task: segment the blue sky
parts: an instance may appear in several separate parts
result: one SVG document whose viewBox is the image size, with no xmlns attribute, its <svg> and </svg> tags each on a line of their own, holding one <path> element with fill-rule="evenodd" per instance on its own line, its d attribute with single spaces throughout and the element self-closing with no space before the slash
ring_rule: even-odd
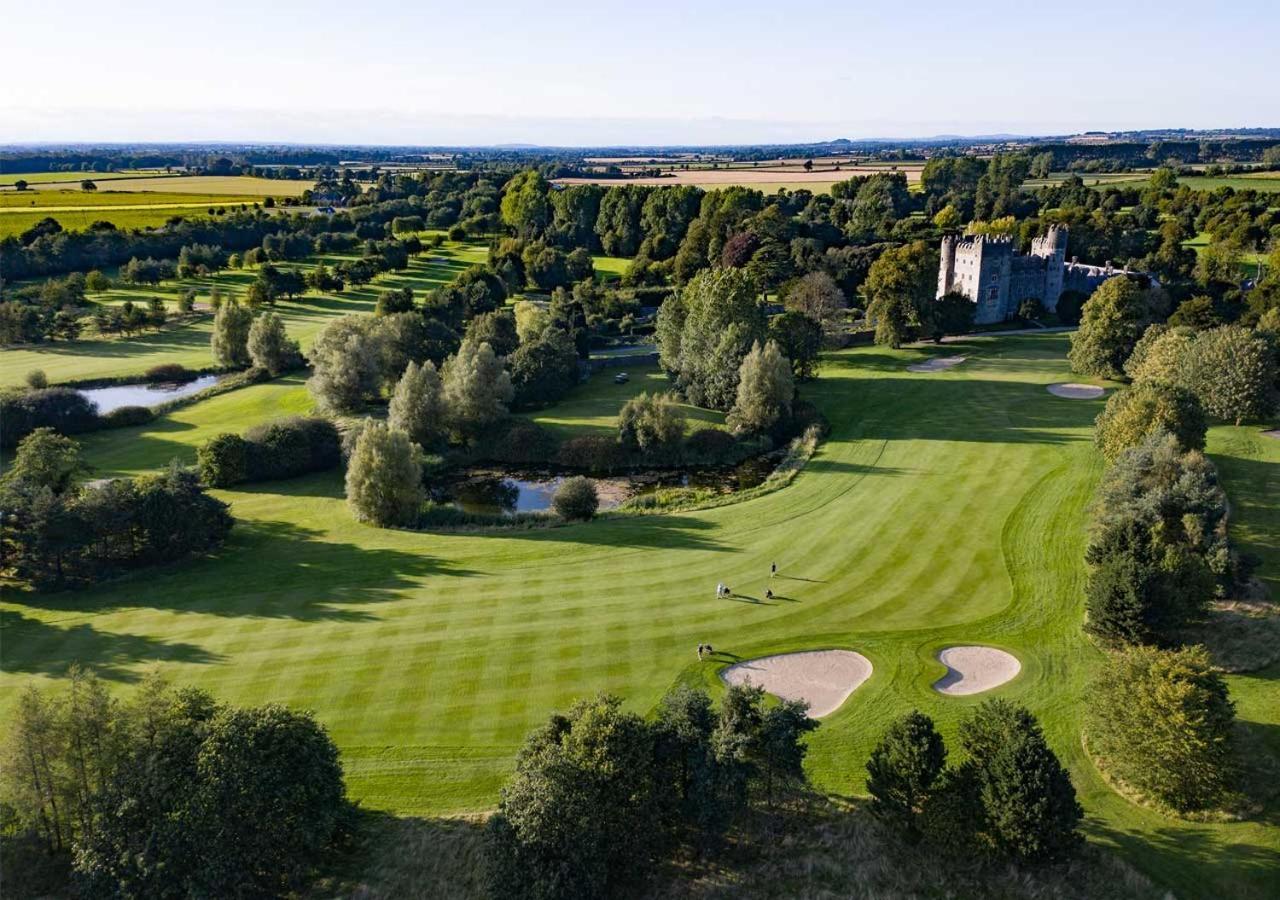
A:
<svg viewBox="0 0 1280 900">
<path fill-rule="evenodd" d="M 1076 0 L 1058 5 L 952 0 L 798 5 L 784 2 L 544 2 L 300 2 L 292 0 L 190 4 L 136 0 L 120 5 L 61 0 L 56 4 L 8 3 L 4 12 L 5 50 L 0 56 L 0 142 L 63 140 L 268 140 L 309 142 L 606 144 L 719 143 L 1008 132 L 1044 134 L 1118 128 L 1280 126 L 1280 16 L 1272 0 L 1241 0 L 1224 4 Z"/>
</svg>

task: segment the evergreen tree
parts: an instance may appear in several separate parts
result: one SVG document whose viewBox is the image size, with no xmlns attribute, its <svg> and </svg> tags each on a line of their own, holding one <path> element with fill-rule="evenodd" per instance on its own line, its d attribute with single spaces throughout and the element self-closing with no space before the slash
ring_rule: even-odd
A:
<svg viewBox="0 0 1280 900">
<path fill-rule="evenodd" d="M 930 797 L 932 787 L 945 769 L 946 748 L 931 719 L 916 710 L 892 722 L 872 753 L 866 766 L 868 771 L 867 789 L 872 798 L 872 810 L 876 815 L 907 836 L 914 837 L 919 833 L 917 821 Z"/>
</svg>

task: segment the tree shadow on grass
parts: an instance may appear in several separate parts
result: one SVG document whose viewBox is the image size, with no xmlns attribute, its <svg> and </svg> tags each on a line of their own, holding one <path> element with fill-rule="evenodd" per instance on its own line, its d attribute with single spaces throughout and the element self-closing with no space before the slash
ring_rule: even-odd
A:
<svg viewBox="0 0 1280 900">
<path fill-rule="evenodd" d="M 0 610 L 0 641 L 6 645 L 3 672 L 61 676 L 73 663 L 85 666 L 103 678 L 123 682 L 134 682 L 141 676 L 127 667 L 138 662 L 178 662 L 204 664 L 221 662 L 226 658 L 189 643 L 160 640 L 139 635 L 104 632 L 85 622 L 64 628 L 8 610 Z"/>
<path fill-rule="evenodd" d="M 118 580 L 86 589 L 48 594 L 24 594 L 20 603 L 31 608 L 86 613 L 135 608 L 160 609 L 238 618 L 276 618 L 303 621 L 370 622 L 377 618 L 364 607 L 403 598 L 405 592 L 420 587 L 420 580 L 434 575 L 464 577 L 480 574 L 421 553 L 318 539 L 320 532 L 286 522 L 258 521 L 238 524 L 226 546 L 202 558 L 136 571 Z"/>
<path fill-rule="evenodd" d="M 1119 831 L 1091 819 L 1087 830 L 1097 837 L 1113 843 L 1131 860 L 1142 860 L 1142 868 L 1169 883 L 1196 883 L 1205 896 L 1231 897 L 1235 900 L 1271 900 L 1280 866 L 1276 853 L 1267 847 L 1230 840 L 1217 829 L 1188 822 L 1140 831 Z"/>
<path fill-rule="evenodd" d="M 699 533 L 716 527 L 713 523 L 691 516 L 661 515 L 642 515 L 599 520 L 590 523 L 525 530 L 504 531 L 502 536 L 537 542 L 551 541 L 622 548 L 647 548 L 730 551 L 719 542 Z"/>
</svg>

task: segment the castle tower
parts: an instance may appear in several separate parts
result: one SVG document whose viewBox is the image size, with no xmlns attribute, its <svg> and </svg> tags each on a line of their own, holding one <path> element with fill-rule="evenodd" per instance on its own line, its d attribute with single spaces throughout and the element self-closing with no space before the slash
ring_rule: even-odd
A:
<svg viewBox="0 0 1280 900">
<path fill-rule="evenodd" d="M 1068 237 L 1068 229 L 1066 225 L 1055 224 L 1050 226 L 1045 236 L 1035 239 L 1032 243 L 1031 255 L 1045 260 L 1045 281 L 1042 301 L 1047 310 L 1054 311 L 1059 297 L 1064 290 L 1064 275 Z"/>
<path fill-rule="evenodd" d="M 948 233 L 943 236 L 941 247 L 941 257 L 937 295 L 939 299 L 951 290 L 954 282 L 955 271 L 956 239 L 955 235 Z"/>
</svg>

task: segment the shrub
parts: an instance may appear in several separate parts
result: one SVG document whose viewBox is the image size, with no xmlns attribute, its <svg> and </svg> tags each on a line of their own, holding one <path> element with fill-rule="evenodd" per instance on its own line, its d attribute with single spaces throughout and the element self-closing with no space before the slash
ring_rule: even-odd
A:
<svg viewBox="0 0 1280 900">
<path fill-rule="evenodd" d="M 99 427 L 99 417 L 95 405 L 78 391 L 67 388 L 54 387 L 0 393 L 0 447 L 9 448 L 16 446 L 21 440 L 37 428 L 50 427 L 63 434 L 79 434 Z"/>
<path fill-rule="evenodd" d="M 341 461 L 341 438 L 333 423 L 325 418 L 289 417 L 258 425 L 248 430 L 244 437 L 248 445 L 247 456 L 247 478 L 251 481 L 272 480 L 293 477 L 303 474 L 335 468 Z"/>
<path fill-rule="evenodd" d="M 48 387 L 48 380 L 44 371 L 39 369 L 33 369 L 26 374 L 25 378 L 25 382 L 29 388 L 36 390 L 41 390 Z"/>
<path fill-rule="evenodd" d="M 1185 388 L 1161 382 L 1142 382 L 1127 389 L 1115 392 L 1108 400 L 1102 413 L 1096 418 L 1094 443 L 1108 461 L 1113 461 L 1126 449 L 1136 446 L 1153 433 L 1162 429 L 1173 435 L 1184 450 L 1204 448 L 1207 428 L 1203 409 L 1196 395 Z"/>
<path fill-rule="evenodd" d="M 155 412 L 150 408 L 142 406 L 125 406 L 114 409 L 101 418 L 101 426 L 105 428 L 125 427 L 142 425 L 151 422 L 155 417 Z"/>
<path fill-rule="evenodd" d="M 513 418 L 500 424 L 479 443 L 486 458 L 499 462 L 519 464 L 542 463 L 550 462 L 556 457 L 558 446 L 556 438 L 549 430 L 530 420 L 521 418 Z"/>
<path fill-rule="evenodd" d="M 602 435 L 580 435 L 563 441 L 556 452 L 555 460 L 558 465 L 600 474 L 610 473 L 625 468 L 628 463 L 628 456 L 624 448 L 620 446 L 616 440 Z"/>
<path fill-rule="evenodd" d="M 1086 713 L 1089 747 L 1112 776 L 1181 812 L 1207 809 L 1221 804 L 1229 790 L 1235 768 L 1232 738 L 1235 711 L 1223 678 L 1212 669 L 1208 654 L 1202 647 L 1173 650 L 1137 647 L 1112 655 L 1091 685 Z"/>
<path fill-rule="evenodd" d="M 723 465 L 738 461 L 740 456 L 739 441 L 729 432 L 716 428 L 702 428 L 691 433 L 685 443 L 685 455 L 688 462 L 695 465 Z"/>
<path fill-rule="evenodd" d="M 348 505 L 356 519 L 383 527 L 414 524 L 423 498 L 420 448 L 405 434 L 379 422 L 370 422 L 360 433 L 350 457 L 346 475 L 346 493 Z"/>
<path fill-rule="evenodd" d="M 684 411 L 669 394 L 650 394 L 646 392 L 638 395 L 627 401 L 619 412 L 618 421 L 619 440 L 625 446 L 649 453 L 664 453 L 677 447 L 685 432 L 686 418 Z"/>
<path fill-rule="evenodd" d="M 192 381 L 197 375 L 185 367 L 175 363 L 166 363 L 153 366 L 147 369 L 143 377 L 145 381 L 152 383 L 178 383 Z"/>
<path fill-rule="evenodd" d="M 552 505 L 557 514 L 567 520 L 590 520 L 595 516 L 599 503 L 598 495 L 594 484 L 590 479 L 580 476 L 574 476 L 563 480 L 554 494 Z"/>
<path fill-rule="evenodd" d="M 197 449 L 196 463 L 202 482 L 211 487 L 225 488 L 241 483 L 248 478 L 248 443 L 238 435 L 230 433 L 222 433 L 212 438 Z"/>
</svg>

